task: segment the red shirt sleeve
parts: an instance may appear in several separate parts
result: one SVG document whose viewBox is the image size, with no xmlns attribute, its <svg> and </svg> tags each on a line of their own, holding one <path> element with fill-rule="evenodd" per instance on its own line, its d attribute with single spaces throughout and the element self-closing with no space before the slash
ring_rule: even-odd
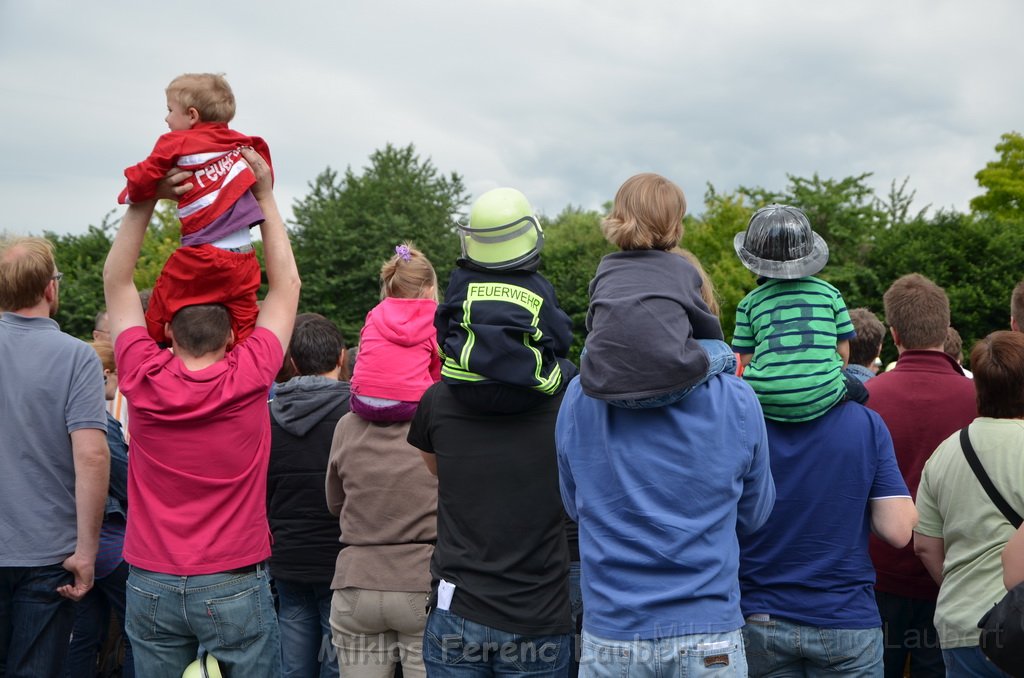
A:
<svg viewBox="0 0 1024 678">
<path fill-rule="evenodd" d="M 127 180 L 127 185 L 118 198 L 118 204 L 128 204 L 155 199 L 156 185 L 174 165 L 181 152 L 183 137 L 179 132 L 170 132 L 159 137 L 150 155 L 143 161 L 134 166 L 125 169 L 124 174 Z"/>
</svg>

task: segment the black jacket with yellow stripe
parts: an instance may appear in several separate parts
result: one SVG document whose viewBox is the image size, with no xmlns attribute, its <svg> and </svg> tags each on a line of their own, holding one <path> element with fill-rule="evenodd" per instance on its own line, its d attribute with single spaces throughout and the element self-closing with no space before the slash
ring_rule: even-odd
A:
<svg viewBox="0 0 1024 678">
<path fill-rule="evenodd" d="M 533 389 L 548 394 L 557 393 L 572 375 L 564 373 L 570 363 L 566 360 L 572 340 L 572 321 L 558 304 L 553 285 L 539 273 L 528 270 L 503 271 L 483 270 L 461 261 L 459 266 L 453 271 L 443 303 L 439 305 L 435 318 L 439 344 L 444 354 L 441 373 L 443 382 L 452 383 L 497 383 Z"/>
</svg>

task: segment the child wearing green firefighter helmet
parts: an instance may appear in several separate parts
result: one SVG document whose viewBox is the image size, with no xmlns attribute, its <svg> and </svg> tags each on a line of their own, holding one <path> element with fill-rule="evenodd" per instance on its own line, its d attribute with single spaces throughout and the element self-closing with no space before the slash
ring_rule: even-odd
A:
<svg viewBox="0 0 1024 678">
<path fill-rule="evenodd" d="M 457 224 L 463 250 L 434 320 L 443 354 L 441 380 L 453 386 L 455 396 L 477 409 L 492 412 L 514 412 L 529 408 L 539 399 L 560 393 L 578 370 L 567 357 L 572 340 L 572 321 L 559 305 L 553 286 L 538 270 L 543 239 L 542 227 L 525 195 L 513 188 L 496 188 L 481 195 L 471 207 L 468 223 Z"/>
</svg>

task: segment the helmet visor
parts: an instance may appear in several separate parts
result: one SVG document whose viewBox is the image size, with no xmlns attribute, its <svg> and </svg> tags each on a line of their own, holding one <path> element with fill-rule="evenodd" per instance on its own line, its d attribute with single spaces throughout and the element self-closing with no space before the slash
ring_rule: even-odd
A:
<svg viewBox="0 0 1024 678">
<path fill-rule="evenodd" d="M 476 228 L 463 223 L 456 223 L 460 236 L 463 257 L 480 266 L 493 269 L 504 269 L 513 268 L 530 259 L 539 252 L 543 244 L 543 233 L 538 220 L 535 216 L 527 215 L 515 221 L 489 228 Z"/>
</svg>

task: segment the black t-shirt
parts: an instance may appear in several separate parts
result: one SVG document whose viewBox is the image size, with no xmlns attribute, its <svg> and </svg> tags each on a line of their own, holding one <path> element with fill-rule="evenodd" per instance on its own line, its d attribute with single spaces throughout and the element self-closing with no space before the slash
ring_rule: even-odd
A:
<svg viewBox="0 0 1024 678">
<path fill-rule="evenodd" d="M 437 542 L 431 563 L 432 585 L 431 605 L 436 604 L 437 586 L 441 578 L 457 586 L 449 610 L 469 620 L 507 632 L 531 636 L 572 632 L 567 586 L 568 552 L 558 480 L 554 431 L 561 395 L 543 399 L 535 408 L 513 414 L 484 414 L 462 404 L 452 396 L 451 387 L 441 382 L 430 387 L 422 397 L 408 435 L 409 444 L 436 456 L 439 487 Z"/>
</svg>

